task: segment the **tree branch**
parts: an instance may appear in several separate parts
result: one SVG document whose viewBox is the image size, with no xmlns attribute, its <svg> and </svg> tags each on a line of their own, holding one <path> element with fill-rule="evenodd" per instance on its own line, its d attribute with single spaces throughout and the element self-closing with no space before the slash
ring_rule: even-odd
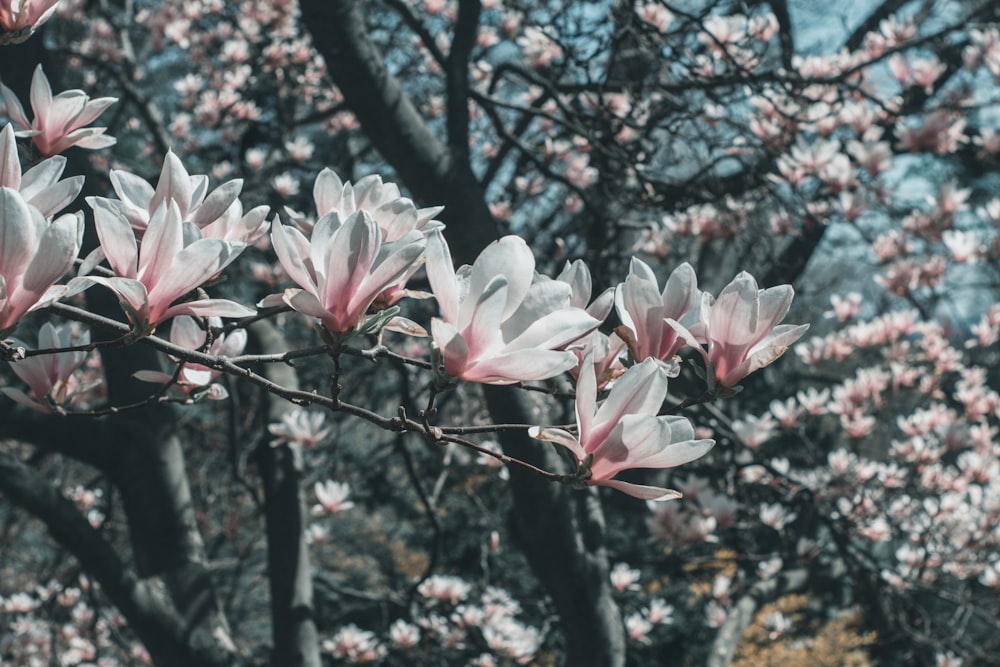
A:
<svg viewBox="0 0 1000 667">
<path fill-rule="evenodd" d="M 470 55 L 475 43 L 481 7 L 480 0 L 465 0 L 459 4 L 454 36 L 446 65 L 447 77 L 447 114 L 448 144 L 454 159 L 464 165 L 469 165 L 469 109 L 468 102 L 469 96 L 468 67 Z"/>
<path fill-rule="evenodd" d="M 457 261 L 470 263 L 477 253 L 496 238 L 496 228 L 480 187 L 471 169 L 453 154 L 429 129 L 413 104 L 403 93 L 398 81 L 388 72 L 376 45 L 372 42 L 356 3 L 348 0 L 303 0 L 300 5 L 304 26 L 312 35 L 316 48 L 324 58 L 332 78 L 343 94 L 347 106 L 354 112 L 367 135 L 419 201 L 446 206 L 442 219 L 449 224 L 448 234 Z"/>
</svg>

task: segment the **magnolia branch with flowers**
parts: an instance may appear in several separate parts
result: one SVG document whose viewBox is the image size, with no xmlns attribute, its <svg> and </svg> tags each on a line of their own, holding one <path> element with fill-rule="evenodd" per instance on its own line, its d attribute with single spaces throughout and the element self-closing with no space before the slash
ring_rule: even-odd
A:
<svg viewBox="0 0 1000 667">
<path fill-rule="evenodd" d="M 627 279 L 590 302 L 592 286 L 587 265 L 576 261 L 554 279 L 537 273 L 532 252 L 523 239 L 509 235 L 486 247 L 471 266 L 455 267 L 437 215 L 442 208 L 419 209 L 393 185 L 373 176 L 353 184 L 324 169 L 314 182 L 315 220 L 288 210 L 289 226 L 260 206 L 245 213 L 239 198 L 242 182 L 233 179 L 210 191 L 207 176 L 190 175 L 177 155 L 168 152 L 156 186 L 122 170 L 109 173 L 117 198 L 88 197 L 100 246 L 79 261 L 84 212 L 54 216 L 70 204 L 83 185 L 79 177 L 60 181 L 62 162 L 22 172 L 15 138 L 23 134 L 46 156 L 72 145 L 99 149 L 114 140 L 84 126 L 115 100 L 90 101 L 79 91 L 53 96 L 39 67 L 31 87 L 37 121 L 21 134 L 8 125 L 0 134 L 0 289 L 3 334 L 10 336 L 29 312 L 47 307 L 66 318 L 114 332 L 115 339 L 91 342 L 90 332 L 44 324 L 36 349 L 16 338 L 4 342 L 5 357 L 29 390 L 5 387 L 3 393 L 31 408 L 63 414 L 102 414 L 125 406 L 74 410 L 74 394 L 92 391 L 95 380 L 73 381 L 89 350 L 141 342 L 166 353 L 176 365 L 171 373 L 153 369 L 136 373 L 136 378 L 159 386 L 148 401 L 225 399 L 229 392 L 216 381 L 221 373 L 241 377 L 297 405 L 316 405 L 358 417 L 391 431 L 417 431 L 433 442 L 457 444 L 574 486 L 607 486 L 644 499 L 676 499 L 678 491 L 619 481 L 622 470 L 671 468 L 707 454 L 715 441 L 697 437 L 685 416 L 663 414 L 669 376 L 679 373 L 680 351 L 691 347 L 708 387 L 700 402 L 731 394 L 745 376 L 776 360 L 808 327 L 781 324 L 793 299 L 790 285 L 760 290 L 751 275 L 741 273 L 716 298 L 699 290 L 692 267 L 682 264 L 660 288 L 651 267 L 634 258 Z M 575 377 L 576 424 L 564 428 L 524 424 L 531 436 L 565 446 L 574 463 L 569 475 L 544 471 L 433 425 L 435 396 L 459 381 L 509 385 L 550 380 L 566 372 Z M 400 315 L 399 302 L 406 298 L 435 299 L 440 315 L 431 319 L 432 360 L 392 357 L 428 370 L 433 374 L 427 408 L 414 420 L 403 412 L 389 418 L 341 399 L 340 355 L 348 353 L 376 360 L 390 354 L 383 345 L 358 349 L 356 342 L 391 331 L 410 336 L 427 336 L 424 326 Z M 206 291 L 250 244 L 262 244 L 269 226 L 271 245 L 284 272 L 298 286 L 262 299 L 257 306 L 271 315 L 291 309 L 313 320 L 322 345 L 265 357 L 244 355 L 246 324 L 262 316 L 253 308 L 228 299 L 209 298 Z M 251 369 L 250 362 L 284 362 L 325 354 L 333 362 L 330 396 L 280 387 Z M 118 297 L 126 322 L 113 321 L 59 302 L 95 287 L 108 288 Z M 424 270 L 432 293 L 409 290 L 407 280 Z M 27 122 L 8 88 L 3 90 L 9 115 L 23 124 Z M 613 309 L 622 324 L 609 333 L 602 332 Z M 55 113 L 71 118 L 61 124 L 40 121 Z M 169 322 L 169 341 L 153 335 Z M 76 264 L 76 276 L 59 281 Z M 237 319 L 223 329 L 221 318 Z"/>
</svg>

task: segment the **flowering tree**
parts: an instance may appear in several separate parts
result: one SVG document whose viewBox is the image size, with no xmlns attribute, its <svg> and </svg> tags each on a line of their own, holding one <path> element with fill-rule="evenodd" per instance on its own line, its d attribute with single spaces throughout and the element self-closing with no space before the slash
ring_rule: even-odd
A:
<svg viewBox="0 0 1000 667">
<path fill-rule="evenodd" d="M 996 154 L 1000 41 L 996 3 L 856 3 L 844 10 L 842 33 L 819 28 L 808 3 L 551 3 L 482 1 L 85 3 L 1 0 L 0 331 L 9 371 L 0 390 L 0 486 L 10 535 L 0 654 L 14 664 L 513 664 L 601 665 L 786 661 L 824 653 L 832 663 L 980 664 L 993 658 L 999 573 L 995 378 L 997 201 L 988 197 Z"/>
</svg>

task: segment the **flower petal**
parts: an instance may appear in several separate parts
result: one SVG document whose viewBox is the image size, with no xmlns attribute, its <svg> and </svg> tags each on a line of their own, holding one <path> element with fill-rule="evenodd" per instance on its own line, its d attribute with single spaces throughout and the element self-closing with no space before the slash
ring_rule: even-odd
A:
<svg viewBox="0 0 1000 667">
<path fill-rule="evenodd" d="M 301 287 L 313 293 L 318 294 L 317 286 L 314 273 L 311 269 L 310 252 L 310 243 L 301 232 L 294 228 L 286 227 L 276 218 L 271 231 L 272 245 L 278 257 L 280 263 L 293 281 Z"/>
<path fill-rule="evenodd" d="M 569 449 L 574 456 L 578 461 L 582 461 L 586 456 L 578 440 L 570 433 L 562 429 L 545 427 L 531 427 L 528 431 L 528 435 L 533 438 L 558 444 Z"/>
<path fill-rule="evenodd" d="M 658 487 L 642 485 L 616 480 L 596 480 L 589 483 L 593 485 L 609 487 L 637 498 L 648 501 L 666 501 L 680 498 L 684 496 L 679 491 Z"/>
<path fill-rule="evenodd" d="M 441 230 L 435 230 L 427 237 L 426 256 L 426 273 L 431 287 L 445 321 L 458 325 L 458 319 L 460 298 L 457 279 L 450 251 Z"/>
<path fill-rule="evenodd" d="M 135 278 L 137 274 L 138 247 L 131 225 L 109 201 L 103 198 L 92 198 L 87 199 L 94 212 L 95 227 L 105 256 L 115 274 L 127 278 Z"/>
<path fill-rule="evenodd" d="M 180 304 L 170 307 L 156 321 L 164 321 L 177 316 L 186 315 L 197 317 L 212 317 L 237 318 L 250 317 L 256 314 L 256 311 L 243 305 L 230 300 L 222 299 L 201 299 Z"/>
</svg>

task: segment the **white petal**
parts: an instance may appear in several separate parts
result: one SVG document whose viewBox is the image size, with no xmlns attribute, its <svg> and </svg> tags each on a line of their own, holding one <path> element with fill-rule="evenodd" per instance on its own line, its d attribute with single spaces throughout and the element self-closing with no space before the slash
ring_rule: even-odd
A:
<svg viewBox="0 0 1000 667">
<path fill-rule="evenodd" d="M 438 303 L 444 320 L 458 326 L 459 304 L 459 291 L 453 261 L 447 244 L 440 230 L 435 230 L 427 237 L 426 258 L 426 272 L 432 290 Z"/>
<path fill-rule="evenodd" d="M 651 501 L 666 501 L 681 498 L 683 495 L 679 491 L 658 487 L 642 485 L 616 480 L 595 480 L 590 484 L 612 488 L 642 500 Z"/>
</svg>

